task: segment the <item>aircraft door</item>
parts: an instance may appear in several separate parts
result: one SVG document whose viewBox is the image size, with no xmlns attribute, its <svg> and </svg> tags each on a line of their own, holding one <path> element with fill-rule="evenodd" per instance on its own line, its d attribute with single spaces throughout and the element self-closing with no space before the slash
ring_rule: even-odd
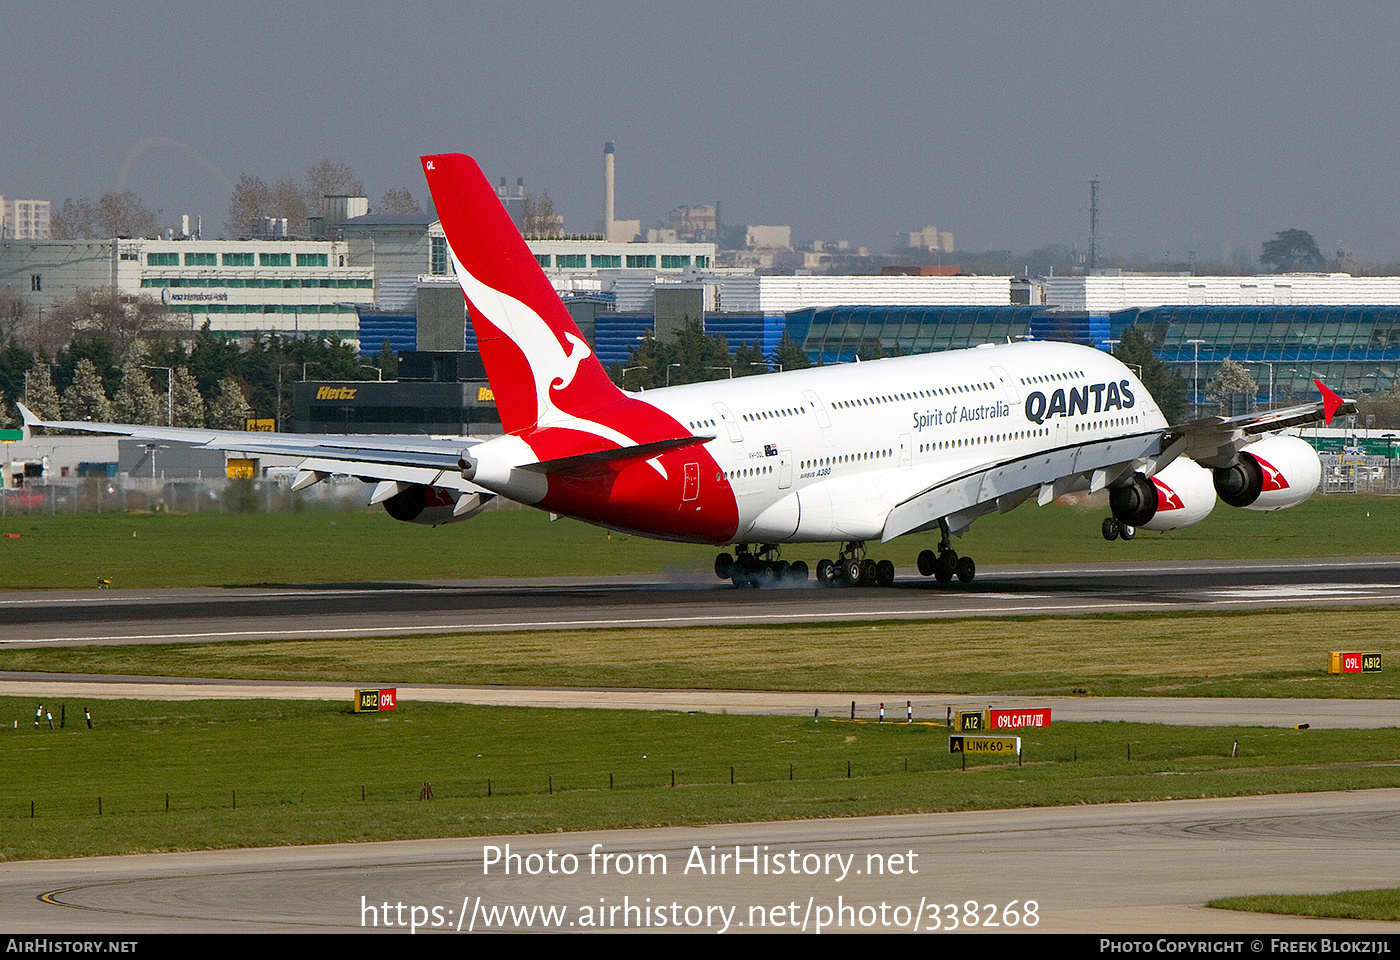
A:
<svg viewBox="0 0 1400 960">
<path fill-rule="evenodd" d="M 738 422 L 726 404 L 716 402 L 713 406 L 721 420 L 726 426 L 730 441 L 736 443 L 744 441 Z"/>
<path fill-rule="evenodd" d="M 684 468 L 683 494 L 682 498 L 683 502 L 695 501 L 698 497 L 699 479 L 699 463 L 685 463 Z"/>
<path fill-rule="evenodd" d="M 819 426 L 823 428 L 829 428 L 831 424 L 830 418 L 824 405 L 814 390 L 803 390 L 803 394 L 817 418 Z"/>
<path fill-rule="evenodd" d="M 912 446 L 911 435 L 905 434 L 899 436 L 899 467 L 902 469 L 909 469 L 912 465 Z"/>
<path fill-rule="evenodd" d="M 791 487 L 792 479 L 792 462 L 790 450 L 781 450 L 779 456 L 779 489 L 787 489 Z"/>
<path fill-rule="evenodd" d="M 994 365 L 991 369 L 1000 382 L 1002 388 L 1007 397 L 1009 403 L 1014 407 L 1021 403 L 1020 393 L 1015 382 L 1003 367 Z"/>
</svg>

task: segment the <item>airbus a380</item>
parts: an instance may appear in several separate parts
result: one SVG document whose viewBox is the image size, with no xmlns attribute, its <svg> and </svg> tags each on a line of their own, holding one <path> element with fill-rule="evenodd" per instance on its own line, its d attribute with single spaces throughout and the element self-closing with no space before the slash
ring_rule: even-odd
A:
<svg viewBox="0 0 1400 960">
<path fill-rule="evenodd" d="M 894 566 L 868 556 L 868 544 L 920 533 L 938 541 L 919 555 L 919 571 L 942 582 L 974 580 L 975 564 L 950 545 L 977 517 L 1034 500 L 1043 505 L 1068 492 L 1107 490 L 1112 516 L 1104 520 L 1103 536 L 1130 538 L 1136 528 L 1171 530 L 1203 521 L 1219 498 L 1233 506 L 1270 511 L 1302 503 L 1320 483 L 1321 462 L 1309 443 L 1276 431 L 1326 420 L 1355 408 L 1320 384 L 1322 402 L 1233 419 L 1211 418 L 1173 427 L 1131 369 L 1099 349 L 1066 343 L 1023 342 L 627 393 L 612 384 L 475 161 L 457 153 L 422 158 L 505 432 L 490 439 L 265 434 L 81 422 L 42 422 L 22 408 L 26 424 L 192 443 L 212 448 L 303 456 L 294 490 L 342 473 L 379 482 L 371 499 L 401 521 L 436 524 L 468 519 L 496 495 L 607 528 L 653 538 L 735 547 L 716 556 L 716 574 L 740 586 L 809 578 L 807 563 L 779 559 L 785 544 L 837 543 L 838 554 L 815 565 L 820 584 L 892 584 Z"/>
</svg>

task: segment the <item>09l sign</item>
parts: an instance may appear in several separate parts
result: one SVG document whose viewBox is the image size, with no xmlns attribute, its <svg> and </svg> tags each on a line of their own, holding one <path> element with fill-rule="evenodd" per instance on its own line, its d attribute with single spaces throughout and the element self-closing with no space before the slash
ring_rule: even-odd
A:
<svg viewBox="0 0 1400 960">
<path fill-rule="evenodd" d="M 357 689 L 355 692 L 353 712 L 375 712 L 396 709 L 396 688 L 384 688 L 382 689 Z"/>
</svg>

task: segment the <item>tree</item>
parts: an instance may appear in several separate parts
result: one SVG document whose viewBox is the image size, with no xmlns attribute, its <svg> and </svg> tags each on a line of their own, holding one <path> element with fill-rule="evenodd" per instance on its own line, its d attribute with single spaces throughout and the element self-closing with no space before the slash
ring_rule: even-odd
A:
<svg viewBox="0 0 1400 960">
<path fill-rule="evenodd" d="M 1316 241 L 1309 232 L 1297 228 L 1276 232 L 1273 239 L 1264 242 L 1260 262 L 1265 267 L 1273 272 L 1314 271 L 1324 269 L 1326 261 L 1319 250 Z"/>
<path fill-rule="evenodd" d="M 115 237 L 148 237 L 157 234 L 157 214 L 146 208 L 137 195 L 129 190 L 104 194 L 95 204 L 87 198 L 66 199 L 57 213 L 50 215 L 50 235 L 55 239 L 103 239 Z"/>
<path fill-rule="evenodd" d="M 145 207 L 135 193 L 129 190 L 119 192 L 106 194 L 99 199 L 97 214 L 97 222 L 103 237 L 147 237 L 157 235 L 157 215 Z"/>
<path fill-rule="evenodd" d="M 388 188 L 380 199 L 378 212 L 387 215 L 421 215 L 423 211 L 420 206 L 407 189 L 399 188 Z"/>
<path fill-rule="evenodd" d="M 95 288 L 80 288 L 73 297 L 55 302 L 44 315 L 42 324 L 35 325 L 34 347 L 56 351 L 82 333 L 108 340 L 117 354 L 124 353 L 134 341 L 180 332 L 182 325 L 177 315 L 169 314 L 162 303 L 153 297 L 122 292 L 108 287 Z"/>
<path fill-rule="evenodd" d="M 800 344 L 796 343 L 785 329 L 779 344 L 774 354 L 774 362 L 780 366 L 783 371 L 799 369 L 805 369 L 811 366 L 811 360 Z"/>
<path fill-rule="evenodd" d="M 324 158 L 308 169 L 306 176 L 306 201 L 308 208 L 317 213 L 321 212 L 322 199 L 327 196 L 364 196 L 366 192 L 363 182 L 355 175 L 348 164 L 334 162 Z"/>
<path fill-rule="evenodd" d="M 614 364 L 609 375 L 619 386 L 629 390 L 642 390 L 669 385 L 724 379 L 764 371 L 740 362 L 740 357 L 751 357 L 761 362 L 761 354 L 751 345 L 731 356 L 726 339 L 721 335 L 706 335 L 701 321 L 688 319 L 674 338 L 664 341 L 651 336 L 645 337 L 623 364 Z"/>
<path fill-rule="evenodd" d="M 113 420 L 113 407 L 105 392 L 102 380 L 93 361 L 85 358 L 78 362 L 72 383 L 63 393 L 60 406 L 62 420 L 87 420 L 109 422 Z"/>
<path fill-rule="evenodd" d="M 63 203 L 59 210 L 52 212 L 50 220 L 50 234 L 53 239 L 64 239 L 68 240 L 96 238 L 99 232 L 97 225 L 97 207 L 87 198 L 72 199 L 68 197 Z"/>
<path fill-rule="evenodd" d="M 1124 363 L 1140 369 L 1140 378 L 1158 404 L 1168 422 L 1174 424 L 1184 422 L 1189 409 L 1187 384 L 1170 365 L 1156 355 L 1157 343 L 1135 327 L 1124 331 L 1115 351 L 1115 356 Z"/>
<path fill-rule="evenodd" d="M 209 402 L 208 417 L 208 425 L 215 429 L 230 430 L 241 430 L 246 428 L 246 421 L 253 413 L 236 378 L 228 376 L 220 382 L 218 395 Z"/>
<path fill-rule="evenodd" d="M 1221 416 L 1227 416 L 1248 413 L 1254 409 L 1258 388 L 1257 383 L 1242 364 L 1227 358 L 1220 363 L 1215 377 L 1208 382 L 1206 395 L 1208 400 L 1219 404 Z M 1242 409 L 1238 409 L 1236 399 L 1242 395 L 1246 398 Z"/>
<path fill-rule="evenodd" d="M 119 422 L 135 424 L 166 425 L 168 397 L 158 398 L 142 366 L 142 362 L 147 358 L 147 350 L 142 342 L 136 341 L 126 352 L 123 358 L 122 382 L 112 398 L 114 415 Z"/>
<path fill-rule="evenodd" d="M 546 192 L 539 195 L 526 194 L 522 206 L 522 233 L 528 237 L 563 237 L 563 217 L 555 213 L 551 198 Z"/>
<path fill-rule="evenodd" d="M 262 180 L 251 175 L 243 174 L 231 193 L 229 213 L 225 228 L 226 233 L 231 237 L 246 237 L 254 232 L 254 221 L 265 216 L 270 216 L 273 207 L 272 192 Z"/>
<path fill-rule="evenodd" d="M 35 358 L 32 352 L 18 345 L 14 340 L 10 340 L 7 345 L 0 347 L 0 391 L 9 397 L 23 397 L 26 377 L 35 365 Z"/>
<path fill-rule="evenodd" d="M 388 339 L 384 339 L 377 360 L 377 365 L 381 372 L 382 380 L 397 380 L 398 368 L 398 361 L 396 353 L 392 348 Z"/>
<path fill-rule="evenodd" d="M 732 362 L 734 377 L 756 375 L 770 372 L 769 363 L 756 343 L 748 343 L 735 349 Z"/>
<path fill-rule="evenodd" d="M 271 193 L 272 212 L 270 216 L 287 220 L 288 236 L 303 236 L 307 233 L 309 210 L 316 209 L 319 213 L 319 201 L 314 208 L 308 205 L 305 192 L 293 179 L 285 178 L 274 182 Z"/>
<path fill-rule="evenodd" d="M 25 403 L 41 420 L 55 420 L 60 418 L 61 412 L 60 399 L 52 381 L 49 365 L 43 361 L 35 365 L 26 378 Z"/>
<path fill-rule="evenodd" d="M 25 326 L 33 319 L 33 311 L 29 301 L 17 292 L 10 283 L 0 287 L 0 343 L 12 342 L 22 339 Z"/>
<path fill-rule="evenodd" d="M 174 421 L 172 425 L 178 427 L 201 428 L 205 426 L 205 405 L 195 380 L 188 368 L 183 366 L 175 369 L 173 404 Z"/>
</svg>

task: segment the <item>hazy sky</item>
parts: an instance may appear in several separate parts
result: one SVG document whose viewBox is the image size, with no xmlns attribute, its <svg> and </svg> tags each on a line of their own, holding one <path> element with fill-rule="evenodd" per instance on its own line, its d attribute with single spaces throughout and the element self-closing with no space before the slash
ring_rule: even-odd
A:
<svg viewBox="0 0 1400 960">
<path fill-rule="evenodd" d="M 602 213 L 602 142 L 618 142 L 618 216 L 656 226 L 674 206 L 720 201 L 725 222 L 792 224 L 794 239 L 846 239 L 887 251 L 898 234 L 932 223 L 955 234 L 958 248 L 1026 250 L 1045 243 L 1088 245 L 1088 180 L 1099 176 L 1102 248 L 1108 254 L 1212 258 L 1290 227 L 1311 230 L 1328 255 L 1340 246 L 1362 258 L 1400 261 L 1400 187 L 1393 172 L 1400 153 L 1400 5 L 1393 3 L 1068 2 L 708 3 L 475 3 L 264 2 L 168 4 L 75 0 L 53 6 L 0 0 L 0 195 L 55 201 L 129 187 L 168 221 L 202 213 L 206 236 L 222 235 L 230 186 L 242 174 L 299 177 L 321 157 L 349 163 L 366 183 L 372 205 L 386 188 L 401 185 L 426 200 L 417 157 L 429 151 L 474 154 L 490 177 L 524 177 L 529 190 L 549 192 L 571 231 L 593 231 Z"/>
</svg>

